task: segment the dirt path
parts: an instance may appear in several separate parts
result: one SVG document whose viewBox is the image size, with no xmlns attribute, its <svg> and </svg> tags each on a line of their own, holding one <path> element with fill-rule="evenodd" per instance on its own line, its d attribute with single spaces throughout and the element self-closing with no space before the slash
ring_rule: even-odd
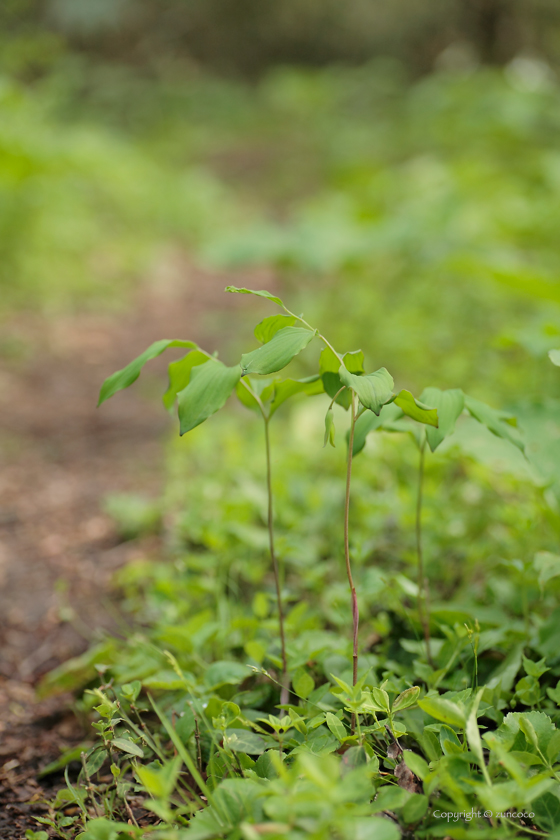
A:
<svg viewBox="0 0 560 840">
<path fill-rule="evenodd" d="M 84 737 L 65 700 L 60 698 L 36 704 L 32 687 L 41 675 L 69 657 L 82 651 L 99 628 L 113 628 L 119 601 L 109 585 L 115 569 L 149 549 L 157 549 L 157 543 L 120 542 L 101 504 L 107 493 L 132 491 L 155 497 L 161 478 L 161 440 L 171 424 L 156 402 L 141 395 L 149 390 L 149 376 L 143 377 L 142 384 L 95 410 L 98 388 L 104 377 L 145 349 L 152 341 L 164 337 L 187 337 L 213 346 L 212 337 L 220 333 L 219 347 L 226 346 L 232 330 L 230 312 L 248 299 L 223 294 L 226 279 L 197 272 L 184 258 L 172 254 L 150 286 L 143 289 L 133 310 L 124 316 L 88 315 L 52 319 L 18 316 L 3 334 L 0 351 L 0 838 L 22 838 L 27 827 L 39 828 L 30 815 L 42 812 L 40 803 L 50 790 L 35 779 L 37 770 L 58 756 L 62 748 Z M 166 361 L 151 362 L 150 374 L 164 373 Z M 252 280 L 265 288 L 272 282 L 261 277 Z"/>
</svg>

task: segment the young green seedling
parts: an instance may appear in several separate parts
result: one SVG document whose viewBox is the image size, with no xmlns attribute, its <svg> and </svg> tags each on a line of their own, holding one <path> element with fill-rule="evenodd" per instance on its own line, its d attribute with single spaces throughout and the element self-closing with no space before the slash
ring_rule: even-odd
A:
<svg viewBox="0 0 560 840">
<path fill-rule="evenodd" d="M 283 666 L 281 704 L 287 703 L 289 698 L 289 684 L 280 580 L 274 542 L 272 485 L 269 422 L 274 413 L 287 400 L 297 393 L 314 394 L 324 391 L 319 375 L 303 380 L 276 380 L 271 383 L 249 379 L 250 374 L 267 375 L 282 369 L 315 336 L 310 330 L 292 326 L 296 320 L 295 316 L 276 315 L 265 319 L 255 328 L 255 334 L 264 346 L 242 356 L 240 365 L 228 367 L 190 340 L 158 340 L 125 368 L 111 375 L 102 385 L 98 405 L 137 380 L 144 365 L 171 347 L 183 347 L 189 350 L 186 356 L 168 365 L 169 385 L 163 397 L 164 406 L 172 412 L 177 401 L 181 435 L 196 427 L 221 408 L 235 389 L 241 402 L 250 408 L 257 408 L 264 421 L 267 471 L 268 515 L 269 544 L 277 597 L 282 662 Z"/>
<path fill-rule="evenodd" d="M 444 440 L 454 432 L 457 419 L 466 410 L 475 420 L 484 425 L 495 435 L 510 442 L 524 452 L 523 442 L 510 428 L 516 425 L 515 418 L 505 412 L 496 410 L 484 403 L 465 394 L 459 389 L 452 389 L 444 391 L 434 387 L 427 387 L 421 394 L 420 400 L 436 408 L 439 422 L 437 428 L 430 426 L 413 426 L 398 407 L 387 405 L 377 417 L 370 413 L 362 416 L 358 422 L 353 442 L 353 451 L 355 456 L 364 448 L 367 435 L 372 431 L 405 432 L 410 433 L 419 451 L 418 483 L 417 488 L 415 526 L 418 585 L 418 613 L 424 635 L 428 662 L 433 666 L 430 645 L 429 581 L 425 574 L 422 537 L 422 511 L 426 444 L 433 453 Z"/>
<path fill-rule="evenodd" d="M 343 355 L 336 351 L 327 338 L 305 320 L 288 309 L 279 298 L 264 290 L 258 291 L 230 286 L 225 290 L 234 293 L 251 294 L 266 298 L 283 309 L 286 314 L 271 319 L 271 323 L 281 323 L 277 319 L 289 317 L 289 325 L 280 329 L 260 348 L 242 357 L 241 364 L 244 373 L 271 374 L 281 369 L 316 337 L 320 339 L 324 345 L 319 367 L 319 374 L 325 390 L 332 398 L 325 418 L 325 445 L 329 440 L 334 446 L 334 424 L 332 406 L 336 402 L 352 410 L 348 450 L 344 518 L 344 549 L 346 570 L 351 596 L 352 621 L 353 627 L 352 637 L 353 685 L 358 681 L 358 645 L 359 613 L 357 596 L 351 568 L 349 545 L 349 513 L 354 432 L 357 419 L 366 411 L 378 415 L 384 405 L 395 402 L 403 413 L 420 422 L 437 426 L 437 412 L 417 401 L 410 392 L 405 390 L 393 394 L 394 380 L 385 367 L 366 375 L 363 366 L 363 352 L 356 351 Z M 297 322 L 303 326 L 297 327 L 293 325 Z"/>
<path fill-rule="evenodd" d="M 269 550 L 274 573 L 279 622 L 282 663 L 282 688 L 280 698 L 280 705 L 287 704 L 289 699 L 289 682 L 280 576 L 277 557 L 275 548 L 270 433 L 269 427 L 271 419 L 280 406 L 294 395 L 299 394 L 315 395 L 323 392 L 323 383 L 318 375 L 299 380 L 290 379 L 269 381 L 264 379 L 252 379 L 246 374 L 237 385 L 237 394 L 240 401 L 250 409 L 258 411 L 262 418 L 264 427 L 267 479 L 267 497 L 268 503 L 267 522 L 269 537 Z M 281 331 L 292 325 L 295 319 L 285 315 L 268 316 L 257 325 L 254 332 L 256 337 L 264 346 L 269 342 Z M 264 364 L 251 362 L 251 354 L 244 354 L 242 364 L 261 370 Z M 276 364 L 267 365 L 267 369 Z"/>
</svg>

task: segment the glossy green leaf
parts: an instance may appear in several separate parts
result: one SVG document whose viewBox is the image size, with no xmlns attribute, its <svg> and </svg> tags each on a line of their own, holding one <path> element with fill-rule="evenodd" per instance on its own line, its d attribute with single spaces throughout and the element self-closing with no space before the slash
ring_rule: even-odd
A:
<svg viewBox="0 0 560 840">
<path fill-rule="evenodd" d="M 256 295 L 267 299 L 282 307 L 285 306 L 284 305 L 280 298 L 271 294 L 271 293 L 265 290 L 253 290 L 242 287 L 236 287 L 232 285 L 228 285 L 225 289 L 226 292 Z"/>
<path fill-rule="evenodd" d="M 226 730 L 223 741 L 224 748 L 229 749 L 235 752 L 242 752 L 251 755 L 261 755 L 266 750 L 266 742 L 258 735 L 250 731 L 241 729 L 232 728 Z"/>
<path fill-rule="evenodd" d="M 438 414 L 436 409 L 430 407 L 424 403 L 417 400 L 409 390 L 402 389 L 394 399 L 394 403 L 402 410 L 405 415 L 418 422 L 424 424 L 434 427 L 438 427 Z"/>
<path fill-rule="evenodd" d="M 335 447 L 335 430 L 333 410 L 331 405 L 327 411 L 325 418 L 325 430 L 323 448 L 327 447 L 327 443 L 330 443 L 332 447 Z"/>
<path fill-rule="evenodd" d="M 143 750 L 140 746 L 136 744 L 131 741 L 124 738 L 117 738 L 112 740 L 112 746 L 117 749 L 128 754 L 140 757 L 144 756 Z"/>
<path fill-rule="evenodd" d="M 308 396 L 318 395 L 324 392 L 323 383 L 319 375 L 315 375 L 300 380 L 288 379 L 282 380 L 272 385 L 273 396 L 269 409 L 270 416 L 272 416 L 281 405 L 290 398 L 298 394 L 304 394 Z"/>
<path fill-rule="evenodd" d="M 160 355 L 167 349 L 171 347 L 183 347 L 191 349 L 197 349 L 198 345 L 192 341 L 182 340 L 169 340 L 163 339 L 155 342 L 124 368 L 115 372 L 104 381 L 99 394 L 98 406 L 119 391 L 128 387 L 137 380 L 144 365 L 149 361 Z"/>
<path fill-rule="evenodd" d="M 370 411 L 365 411 L 356 421 L 354 432 L 353 455 L 359 454 L 364 448 L 367 436 L 371 432 L 377 430 L 392 432 L 410 432 L 412 428 L 412 423 L 403 419 L 403 413 L 401 409 L 393 403 L 387 403 L 381 410 L 380 414 L 377 415 Z"/>
<path fill-rule="evenodd" d="M 465 715 L 461 708 L 456 704 L 449 700 L 434 696 L 427 696 L 418 702 L 420 708 L 434 718 L 448 724 L 461 728 L 465 725 Z"/>
<path fill-rule="evenodd" d="M 317 333 L 301 327 L 286 327 L 276 333 L 270 341 L 261 347 L 242 356 L 240 364 L 244 375 L 252 373 L 262 375 L 274 373 L 286 367 L 293 358 L 311 342 Z"/>
<path fill-rule="evenodd" d="M 465 394 L 465 407 L 472 416 L 479 422 L 484 425 L 496 436 L 507 440 L 524 452 L 524 444 L 516 434 L 512 431 L 511 426 L 516 426 L 516 419 L 506 412 L 495 410 L 486 404 Z"/>
<path fill-rule="evenodd" d="M 339 369 L 339 375 L 342 383 L 353 390 L 358 396 L 362 405 L 372 411 L 377 415 L 380 413 L 382 406 L 392 399 L 394 382 L 392 377 L 384 367 L 371 374 L 360 376 L 350 373 L 342 364 Z"/>
<path fill-rule="evenodd" d="M 560 366 L 560 349 L 551 349 L 548 354 L 551 361 L 554 365 L 559 366 Z"/>
<path fill-rule="evenodd" d="M 223 406 L 241 377 L 241 369 L 238 365 L 233 367 L 228 367 L 216 360 L 211 360 L 208 364 L 200 365 L 192 369 L 190 382 L 178 395 L 180 427 L 181 436 L 199 425 Z"/>
<path fill-rule="evenodd" d="M 451 389 L 443 391 L 434 387 L 428 387 L 421 393 L 421 401 L 437 408 L 438 424 L 437 428 L 426 428 L 426 435 L 428 443 L 432 452 L 437 448 L 446 437 L 453 433 L 456 422 L 464 408 L 464 393 L 459 389 Z"/>
<path fill-rule="evenodd" d="M 188 385 L 193 367 L 206 363 L 209 357 L 204 353 L 198 350 L 194 350 L 178 361 L 169 364 L 168 369 L 169 384 L 167 390 L 163 396 L 163 402 L 168 411 L 173 410 L 177 394 Z"/>
<path fill-rule="evenodd" d="M 296 317 L 282 314 L 276 314 L 265 318 L 255 327 L 254 334 L 258 341 L 264 344 L 271 340 L 278 331 L 288 326 L 293 326 L 296 322 Z"/>
</svg>

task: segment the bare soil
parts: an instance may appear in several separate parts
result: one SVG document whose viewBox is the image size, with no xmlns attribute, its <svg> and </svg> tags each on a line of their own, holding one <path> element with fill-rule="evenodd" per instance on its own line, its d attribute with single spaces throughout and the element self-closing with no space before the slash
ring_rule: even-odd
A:
<svg viewBox="0 0 560 840">
<path fill-rule="evenodd" d="M 151 282 L 142 286 L 133 307 L 125 313 L 83 313 L 52 317 L 18 313 L 3 329 L 0 341 L 0 838 L 19 840 L 28 828 L 40 829 L 33 816 L 46 813 L 45 801 L 64 783 L 60 774 L 37 779 L 38 772 L 68 747 L 79 743 L 87 736 L 71 710 L 70 696 L 36 701 L 34 687 L 44 673 L 82 650 L 103 631 L 114 631 L 122 624 L 117 595 L 110 584 L 115 571 L 130 560 L 159 550 L 157 538 L 122 543 L 102 506 L 107 493 L 130 492 L 156 497 L 162 479 L 161 446 L 174 425 L 158 405 L 154 377 L 159 377 L 160 392 L 167 359 L 154 360 L 137 385 L 95 410 L 97 395 L 102 379 L 143 351 L 152 341 L 164 337 L 189 337 L 208 347 L 226 348 L 234 342 L 232 313 L 254 308 L 251 298 L 223 294 L 225 284 L 236 280 L 197 271 L 182 254 L 170 253 Z M 255 276 L 238 284 L 268 289 L 274 285 L 270 277 Z"/>
</svg>

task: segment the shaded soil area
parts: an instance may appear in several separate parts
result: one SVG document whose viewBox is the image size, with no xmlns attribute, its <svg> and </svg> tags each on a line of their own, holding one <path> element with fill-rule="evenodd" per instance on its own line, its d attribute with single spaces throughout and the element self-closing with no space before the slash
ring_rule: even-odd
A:
<svg viewBox="0 0 560 840">
<path fill-rule="evenodd" d="M 3 327 L 0 350 L 0 838 L 19 839 L 27 828 L 40 828 L 31 817 L 44 813 L 43 800 L 64 783 L 60 774 L 37 781 L 37 772 L 67 747 L 81 742 L 87 735 L 69 709 L 69 696 L 36 702 L 33 687 L 44 674 L 66 659 L 83 651 L 104 629 L 117 633 L 122 626 L 117 594 L 110 587 L 114 572 L 130 560 L 159 550 L 157 537 L 122 543 L 102 505 L 108 493 L 131 492 L 155 498 L 161 481 L 161 441 L 174 425 L 158 404 L 167 363 L 174 357 L 154 361 L 133 388 L 95 410 L 99 386 L 106 376 L 135 357 L 157 338 L 191 338 L 212 349 L 235 348 L 233 312 L 255 314 L 253 299 L 222 293 L 226 282 L 236 282 L 236 278 L 207 275 L 193 268 L 181 254 L 171 254 L 154 278 L 140 289 L 133 309 L 124 314 L 83 314 L 50 318 L 22 314 Z M 274 286 L 270 277 L 253 277 L 238 283 L 258 288 Z"/>
</svg>

